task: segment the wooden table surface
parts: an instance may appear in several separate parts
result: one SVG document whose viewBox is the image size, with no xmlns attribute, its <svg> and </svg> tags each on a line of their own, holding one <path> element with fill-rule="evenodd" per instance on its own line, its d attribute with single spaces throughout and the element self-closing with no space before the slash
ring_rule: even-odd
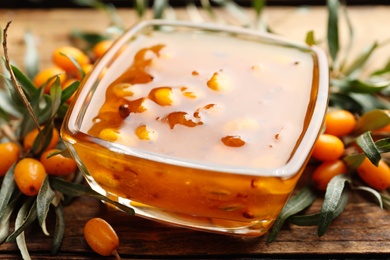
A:
<svg viewBox="0 0 390 260">
<path fill-rule="evenodd" d="M 60 253 L 56 256 L 50 256 L 50 238 L 44 236 L 37 225 L 27 232 L 27 242 L 30 253 L 34 259 L 99 259 L 97 255 L 90 250 L 83 238 L 82 229 L 88 219 L 99 216 L 111 223 L 119 235 L 121 242 L 119 252 L 123 259 L 140 258 L 198 258 L 209 259 L 232 258 L 305 258 L 318 257 L 333 258 L 338 257 L 347 258 L 390 257 L 390 212 L 382 210 L 373 202 L 365 198 L 360 194 L 354 194 L 342 215 L 333 222 L 324 236 L 318 239 L 315 227 L 284 226 L 274 243 L 266 243 L 266 237 L 254 238 L 242 238 L 199 232 L 170 226 L 131 216 L 108 208 L 99 201 L 89 198 L 81 198 L 76 200 L 69 206 L 65 208 L 65 217 L 66 225 L 65 236 Z M 85 9 L 10 10 L 2 9 L 0 13 L 0 27 L 4 28 L 7 21 L 13 21 L 9 31 L 9 52 L 12 60 L 22 68 L 25 48 L 23 37 L 26 30 L 31 30 L 37 39 L 42 68 L 50 65 L 51 52 L 57 47 L 69 44 L 68 34 L 74 29 L 97 32 L 103 32 L 109 23 L 106 15 L 101 11 Z M 319 39 L 325 35 L 327 13 L 323 7 L 298 8 L 290 7 L 268 7 L 264 17 L 273 30 L 292 39 L 303 40 L 307 31 L 314 30 Z M 375 40 L 382 41 L 390 37 L 388 26 L 390 7 L 374 6 L 370 7 L 349 7 L 349 12 L 356 31 L 356 51 Z M 1 244 L 0 249 L 0 259 L 20 259 L 20 254 L 15 244 Z M 134 10 L 120 9 L 118 13 L 129 27 L 137 20 Z M 373 60 L 373 66 L 387 61 L 390 56 L 390 48 L 386 46 L 380 50 Z M 178 19 L 186 19 L 187 15 L 185 10 L 177 10 Z M 321 205 L 319 201 L 312 206 L 311 211 L 319 211 Z M 230 19 L 227 15 L 221 12 L 220 15 Z M 248 12 L 250 18 L 252 13 Z"/>
</svg>

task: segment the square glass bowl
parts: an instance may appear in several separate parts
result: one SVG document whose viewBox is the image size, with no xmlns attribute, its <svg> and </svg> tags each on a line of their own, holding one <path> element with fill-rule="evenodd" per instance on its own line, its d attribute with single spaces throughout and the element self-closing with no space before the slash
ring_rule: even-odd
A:
<svg viewBox="0 0 390 260">
<path fill-rule="evenodd" d="M 328 67 L 326 55 L 317 47 L 294 42 L 277 36 L 239 27 L 209 24 L 198 24 L 182 21 L 148 20 L 135 25 L 120 37 L 82 82 L 74 102 L 70 106 L 61 130 L 62 137 L 88 182 L 94 190 L 135 210 L 138 216 L 198 230 L 246 236 L 259 236 L 268 231 L 292 192 L 309 159 L 313 145 L 321 130 L 328 102 Z"/>
</svg>

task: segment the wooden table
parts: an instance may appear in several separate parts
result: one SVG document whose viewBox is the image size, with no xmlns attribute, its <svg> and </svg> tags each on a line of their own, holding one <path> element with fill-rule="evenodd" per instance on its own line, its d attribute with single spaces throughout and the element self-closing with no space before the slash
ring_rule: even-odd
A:
<svg viewBox="0 0 390 260">
<path fill-rule="evenodd" d="M 44 236 L 37 225 L 28 231 L 28 247 L 33 259 L 98 259 L 97 255 L 90 250 L 83 237 L 82 229 L 88 219 L 99 216 L 111 223 L 119 235 L 121 242 L 119 252 L 123 259 L 138 258 L 198 258 L 209 259 L 232 258 L 284 258 L 341 257 L 345 258 L 360 257 L 390 257 L 390 213 L 380 209 L 375 203 L 354 193 L 342 215 L 333 222 L 324 236 L 318 239 L 315 227 L 284 226 L 274 243 L 266 243 L 266 237 L 254 238 L 240 238 L 199 232 L 165 225 L 125 214 L 108 208 L 99 201 L 85 197 L 76 200 L 65 209 L 66 231 L 60 254 L 54 257 L 50 256 L 50 238 Z M 42 68 L 49 66 L 51 54 L 56 47 L 69 44 L 68 36 L 71 30 L 76 29 L 87 31 L 101 32 L 108 26 L 108 20 L 105 14 L 100 11 L 85 9 L 74 9 L 22 10 L 0 10 L 0 26 L 4 27 L 8 20 L 13 20 L 9 33 L 9 50 L 11 59 L 22 68 L 25 47 L 23 41 L 24 30 L 30 29 L 37 39 Z M 281 34 L 297 40 L 303 40 L 307 31 L 314 30 L 317 36 L 323 38 L 326 26 L 326 10 L 322 7 L 301 8 L 273 7 L 266 10 L 265 17 L 272 29 Z M 375 7 L 350 7 L 349 12 L 356 31 L 356 51 L 375 40 L 382 41 L 389 38 L 388 26 L 390 7 L 373 6 Z M 0 248 L 0 257 L 7 259 L 19 259 L 20 255 L 15 244 L 2 244 Z M 133 10 L 122 9 L 117 12 L 129 26 L 137 20 Z M 390 55 L 388 46 L 381 49 L 372 64 L 383 64 Z M 185 19 L 187 16 L 185 10 L 177 10 L 177 17 Z M 321 203 L 317 201 L 310 210 L 314 212 L 319 211 Z M 221 12 L 220 15 L 230 19 L 227 14 Z M 252 13 L 248 12 L 251 18 Z"/>
</svg>

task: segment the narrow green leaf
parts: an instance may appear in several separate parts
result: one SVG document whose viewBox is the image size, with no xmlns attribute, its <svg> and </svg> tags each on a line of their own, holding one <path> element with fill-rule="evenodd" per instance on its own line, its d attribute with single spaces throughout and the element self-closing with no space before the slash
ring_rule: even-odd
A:
<svg viewBox="0 0 390 260">
<path fill-rule="evenodd" d="M 164 12 L 166 8 L 168 5 L 168 0 L 161 0 L 159 1 L 154 1 L 153 6 L 153 18 L 158 19 L 162 19 L 164 14 Z"/>
<path fill-rule="evenodd" d="M 350 76 L 353 78 L 355 78 L 356 73 L 360 72 L 371 56 L 372 54 L 377 48 L 379 46 L 377 42 L 374 42 L 374 43 L 361 53 L 351 64 L 342 71 L 345 75 Z"/>
<path fill-rule="evenodd" d="M 47 123 L 43 128 L 38 134 L 35 139 L 33 145 L 31 149 L 35 154 L 39 154 L 40 153 L 47 148 L 50 143 L 53 133 L 54 125 L 51 121 L 51 123 Z"/>
<path fill-rule="evenodd" d="M 365 132 L 357 138 L 356 142 L 370 161 L 376 166 L 378 166 L 378 164 L 381 159 L 381 155 L 376 147 L 375 143 L 373 140 L 370 132 Z"/>
<path fill-rule="evenodd" d="M 3 178 L 0 190 L 0 218 L 2 217 L 5 211 L 15 189 L 14 174 L 14 169 L 15 165 L 16 164 L 12 165 Z"/>
<path fill-rule="evenodd" d="M 357 102 L 359 103 L 359 104 L 362 108 L 362 113 L 366 113 L 376 109 L 385 109 L 389 110 L 390 108 L 390 102 L 387 101 L 389 100 L 382 100 L 378 98 L 374 95 L 363 94 L 357 93 L 349 93 L 348 95 Z"/>
<path fill-rule="evenodd" d="M 29 78 L 32 79 L 38 73 L 39 69 L 39 57 L 35 42 L 34 36 L 30 30 L 29 30 L 25 32 L 24 38 L 26 45 L 26 53 L 24 57 L 24 62 L 26 71 Z"/>
<path fill-rule="evenodd" d="M 320 216 L 320 213 L 313 213 L 315 214 L 303 215 L 295 215 L 290 217 L 289 220 L 290 223 L 301 226 L 311 226 L 318 225 Z M 343 212 L 346 205 L 348 201 L 350 192 L 348 187 L 345 187 L 335 210 L 333 220 L 337 217 Z"/>
<path fill-rule="evenodd" d="M 343 92 L 348 93 L 352 92 L 354 93 L 373 94 L 378 93 L 387 88 L 390 86 L 390 80 L 375 81 L 369 80 L 352 79 L 348 78 L 343 78 L 345 79 L 335 79 L 331 80 L 332 87 L 333 86 L 337 87 Z"/>
<path fill-rule="evenodd" d="M 44 234 L 48 236 L 49 236 L 49 233 L 46 228 L 46 219 L 52 202 L 55 197 L 55 193 L 51 188 L 49 182 L 49 178 L 47 175 L 41 187 L 37 197 L 37 215 L 38 221 L 41 227 Z"/>
<path fill-rule="evenodd" d="M 61 105 L 65 103 L 77 90 L 79 88 L 80 82 L 81 81 L 75 81 L 63 90 L 61 96 Z"/>
<path fill-rule="evenodd" d="M 390 139 L 389 137 L 387 138 L 383 138 L 376 141 L 375 140 L 375 145 L 380 154 L 385 153 L 386 153 L 390 152 Z"/>
<path fill-rule="evenodd" d="M 390 73 L 390 58 L 389 60 L 385 65 L 384 67 L 371 73 L 371 76 L 379 76 L 385 74 Z"/>
<path fill-rule="evenodd" d="M 381 199 L 383 204 L 383 208 L 387 210 L 390 210 L 390 196 L 388 194 L 380 193 Z"/>
<path fill-rule="evenodd" d="M 340 70 L 342 71 L 346 64 L 351 52 L 353 48 L 353 44 L 355 39 L 354 34 L 354 29 L 351 22 L 348 12 L 348 8 L 346 7 L 345 2 L 342 2 L 341 9 L 343 11 L 347 26 L 349 34 L 348 43 L 346 49 L 345 47 L 346 52 L 343 60 L 340 65 Z"/>
<path fill-rule="evenodd" d="M 288 219 L 289 223 L 299 226 L 313 226 L 318 225 L 318 224 L 320 213 L 313 213 L 315 214 L 300 215 L 296 215 L 292 216 Z"/>
<path fill-rule="evenodd" d="M 56 221 L 53 239 L 52 243 L 51 252 L 52 255 L 56 255 L 59 252 L 62 242 L 64 236 L 65 228 L 64 213 L 61 204 L 59 204 L 55 209 L 56 217 Z"/>
<path fill-rule="evenodd" d="M 331 91 L 329 98 L 329 106 L 337 108 L 342 108 L 357 114 L 362 114 L 365 109 L 365 105 L 358 101 L 352 98 L 349 94 L 343 93 L 332 93 Z"/>
<path fill-rule="evenodd" d="M 24 203 L 18 212 L 15 222 L 15 229 L 14 233 L 9 236 L 6 241 L 7 242 L 14 241 L 16 238 L 16 242 L 17 246 L 21 253 L 22 258 L 25 259 L 31 259 L 28 250 L 25 240 L 24 231 L 25 228 L 24 225 L 26 223 L 25 219 L 30 215 L 31 209 L 31 205 L 33 201 L 33 198 L 28 198 Z M 17 231 L 19 231 L 16 235 L 15 232 Z"/>
<path fill-rule="evenodd" d="M 66 195 L 75 197 L 86 196 L 92 197 L 97 199 L 102 200 L 115 206 L 127 213 L 132 215 L 134 214 L 134 210 L 119 203 L 111 200 L 108 198 L 96 192 L 90 188 L 83 185 L 65 181 L 59 178 L 51 178 L 50 182 L 53 189 L 61 192 Z"/>
<path fill-rule="evenodd" d="M 21 193 L 18 191 L 13 197 L 13 199 L 8 203 L 7 207 L 2 215 L 0 219 L 0 244 L 3 243 L 8 236 L 9 234 L 10 220 L 16 206 L 19 201 L 20 196 L 21 198 Z"/>
<path fill-rule="evenodd" d="M 134 1 L 135 9 L 137 13 L 140 18 L 143 18 L 145 14 L 149 4 L 149 1 L 147 0 L 136 0 Z"/>
<path fill-rule="evenodd" d="M 345 182 L 350 182 L 349 177 L 345 174 L 341 174 L 335 176 L 329 183 L 326 190 L 323 204 L 321 208 L 317 232 L 319 237 L 324 235 L 331 222 L 335 217 L 337 213 L 336 209 L 340 201 L 345 186 Z"/>
<path fill-rule="evenodd" d="M 31 101 L 31 99 L 38 90 L 33 83 L 18 67 L 10 65 L 16 78 L 18 82 L 22 88 L 27 98 Z"/>
<path fill-rule="evenodd" d="M 383 203 L 382 198 L 380 193 L 374 189 L 371 188 L 366 186 L 357 186 L 352 189 L 357 190 L 365 191 L 369 193 L 374 196 L 377 200 L 380 207 L 381 208 L 383 209 Z"/>
<path fill-rule="evenodd" d="M 348 155 L 343 158 L 343 161 L 347 164 L 348 168 L 355 169 L 363 162 L 366 157 L 366 155 L 361 153 L 359 154 Z"/>
<path fill-rule="evenodd" d="M 73 64 L 77 69 L 80 74 L 81 78 L 84 78 L 85 74 L 85 73 L 81 66 L 77 61 L 75 58 L 70 55 L 66 53 L 59 53 L 62 55 L 67 57 Z"/>
<path fill-rule="evenodd" d="M 61 86 L 60 80 L 58 76 L 56 76 L 56 78 L 50 89 L 50 97 L 52 102 L 51 111 L 51 116 L 49 116 L 53 119 L 55 116 L 61 104 L 62 89 Z"/>
<path fill-rule="evenodd" d="M 338 0 L 327 0 L 328 17 L 327 34 L 328 47 L 331 58 L 332 58 L 333 63 L 334 65 L 339 51 L 339 30 L 338 25 L 339 21 L 338 17 L 339 7 L 340 5 Z"/>
<path fill-rule="evenodd" d="M 37 214 L 36 203 L 35 197 L 29 197 L 24 203 L 18 213 L 17 220 L 16 218 L 15 225 L 15 229 L 13 233 L 9 235 L 7 239 L 6 238 L 6 242 L 9 242 L 18 241 L 19 236 L 23 233 L 25 229 L 31 225 L 37 218 Z"/>
<path fill-rule="evenodd" d="M 269 235 L 266 242 L 272 242 L 276 238 L 277 234 L 282 227 L 287 218 L 301 211 L 311 205 L 317 198 L 316 194 L 314 192 L 310 187 L 306 186 L 296 195 L 289 200 L 284 207 L 272 227 Z"/>
<path fill-rule="evenodd" d="M 361 134 L 368 131 L 372 131 L 378 129 L 387 125 L 390 124 L 390 111 L 386 110 L 379 109 L 375 109 L 362 115 L 358 120 L 355 128 L 354 133 L 356 135 Z"/>
</svg>

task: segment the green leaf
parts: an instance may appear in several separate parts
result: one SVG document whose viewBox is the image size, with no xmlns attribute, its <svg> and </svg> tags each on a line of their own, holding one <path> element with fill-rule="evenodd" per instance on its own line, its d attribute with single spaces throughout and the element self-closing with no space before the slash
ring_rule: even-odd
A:
<svg viewBox="0 0 390 260">
<path fill-rule="evenodd" d="M 159 19 L 163 18 L 164 12 L 166 8 L 168 5 L 168 0 L 161 0 L 159 1 L 154 1 L 153 6 L 153 18 L 155 19 Z"/>
<path fill-rule="evenodd" d="M 24 61 L 25 67 L 28 77 L 32 79 L 38 73 L 39 69 L 39 57 L 35 42 L 33 35 L 29 29 L 25 34 L 24 37 L 26 45 L 26 53 L 24 57 Z"/>
<path fill-rule="evenodd" d="M 365 80 L 365 81 L 357 79 L 343 78 L 345 79 L 335 79 L 331 80 L 332 87 L 333 86 L 337 87 L 343 92 L 348 93 L 352 92 L 354 93 L 373 94 L 377 93 L 389 87 L 390 85 L 390 81 L 388 80 L 377 81 L 369 80 Z"/>
<path fill-rule="evenodd" d="M 377 200 L 380 207 L 381 208 L 383 209 L 383 203 L 382 198 L 380 193 L 374 189 L 371 188 L 366 186 L 357 186 L 352 189 L 357 190 L 365 191 L 369 193 L 374 196 Z"/>
<path fill-rule="evenodd" d="M 389 60 L 385 65 L 384 67 L 371 73 L 371 76 L 379 76 L 385 74 L 390 73 L 390 58 Z"/>
<path fill-rule="evenodd" d="M 2 215 L 0 219 L 0 244 L 3 243 L 8 236 L 9 234 L 10 220 L 16 206 L 19 201 L 20 196 L 21 198 L 21 193 L 18 191 L 13 197 L 13 199 L 8 203 L 7 207 Z"/>
<path fill-rule="evenodd" d="M 59 53 L 62 55 L 67 57 L 77 69 L 80 74 L 81 78 L 84 78 L 85 74 L 85 73 L 81 66 L 74 57 L 66 53 Z"/>
<path fill-rule="evenodd" d="M 368 131 L 372 131 L 383 127 L 389 124 L 390 124 L 390 111 L 378 109 L 376 109 L 362 115 L 358 120 L 355 128 L 354 133 L 356 135 L 361 134 Z"/>
<path fill-rule="evenodd" d="M 127 213 L 132 215 L 134 214 L 134 210 L 119 203 L 111 200 L 108 198 L 96 192 L 90 188 L 83 185 L 65 181 L 59 178 L 51 178 L 50 183 L 51 183 L 51 187 L 55 190 L 57 190 L 64 194 L 75 197 L 86 196 L 92 197 L 106 202 L 111 204 L 117 207 Z"/>
<path fill-rule="evenodd" d="M 62 242 L 64 236 L 65 228 L 64 213 L 61 204 L 59 204 L 56 208 L 55 206 L 56 220 L 55 229 L 52 243 L 51 252 L 52 255 L 56 255 L 59 252 Z"/>
<path fill-rule="evenodd" d="M 311 226 L 318 225 L 320 217 L 320 213 L 313 213 L 315 214 L 301 215 L 296 215 L 292 216 L 288 219 L 290 223 L 301 226 Z M 335 210 L 334 216 L 333 219 L 337 217 L 343 212 L 346 205 L 348 201 L 350 192 L 348 187 L 345 187 Z"/>
<path fill-rule="evenodd" d="M 275 222 L 272 227 L 269 235 L 266 242 L 272 242 L 276 238 L 277 234 L 282 227 L 287 218 L 303 210 L 312 204 L 317 198 L 316 194 L 314 192 L 310 187 L 306 186 L 296 195 L 289 200 L 284 207 Z"/>
<path fill-rule="evenodd" d="M 75 81 L 63 90 L 61 96 L 61 105 L 65 103 L 77 90 L 79 88 L 80 82 L 81 81 Z"/>
<path fill-rule="evenodd" d="M 55 193 L 51 188 L 49 182 L 49 178 L 47 175 L 41 187 L 37 197 L 37 215 L 38 221 L 41 227 L 44 234 L 48 236 L 50 234 L 49 233 L 46 228 L 46 219 L 52 202 L 55 197 Z"/>
<path fill-rule="evenodd" d="M 343 158 L 343 161 L 347 164 L 348 168 L 355 169 L 363 162 L 366 157 L 366 155 L 361 153 L 360 154 L 356 154 L 348 155 Z"/>
<path fill-rule="evenodd" d="M 16 78 L 18 82 L 22 88 L 27 98 L 31 101 L 32 98 L 38 90 L 33 83 L 18 67 L 10 65 Z"/>
<path fill-rule="evenodd" d="M 341 5 L 343 11 L 347 26 L 349 34 L 349 37 L 347 46 L 345 50 L 346 50 L 346 53 L 342 62 L 341 61 L 340 70 L 342 71 L 348 59 L 353 48 L 354 38 L 355 40 L 354 33 L 354 29 L 351 22 L 348 12 L 348 8 L 346 7 L 345 2 Z"/>
<path fill-rule="evenodd" d="M 50 89 L 50 96 L 52 103 L 51 110 L 51 114 L 50 118 L 54 119 L 55 116 L 61 104 L 62 89 L 61 86 L 60 80 L 58 76 L 56 76 L 56 78 Z"/>
<path fill-rule="evenodd" d="M 14 169 L 15 165 L 16 164 L 12 165 L 3 178 L 0 190 L 0 218 L 2 217 L 4 213 L 15 189 L 14 174 Z"/>
<path fill-rule="evenodd" d="M 147 0 L 136 0 L 134 1 L 135 9 L 139 17 L 141 18 L 145 15 L 147 8 L 148 10 L 149 1 Z"/>
<path fill-rule="evenodd" d="M 390 109 L 390 104 L 387 100 L 383 100 L 379 99 L 374 95 L 355 93 L 349 93 L 348 95 L 357 102 L 359 103 L 362 108 L 362 113 L 366 113 L 376 109 Z"/>
<path fill-rule="evenodd" d="M 17 217 L 15 223 L 15 228 L 14 232 L 10 234 L 6 240 L 6 242 L 13 242 L 16 238 L 17 244 L 19 236 L 22 236 L 21 240 L 24 240 L 24 236 L 23 233 L 25 229 L 29 226 L 37 219 L 37 215 L 36 202 L 35 197 L 28 197 L 24 202 L 17 215 Z"/>
<path fill-rule="evenodd" d="M 88 50 L 92 49 L 97 43 L 104 40 L 109 39 L 109 37 L 105 35 L 103 35 L 99 33 L 89 32 L 85 32 L 78 30 L 73 30 L 71 33 L 71 38 L 73 38 L 75 40 L 80 40 L 87 45 L 85 49 Z"/>
<path fill-rule="evenodd" d="M 331 58 L 332 58 L 333 63 L 334 65 L 339 51 L 339 40 L 338 15 L 339 7 L 340 5 L 338 0 L 327 0 L 328 17 L 327 34 L 328 47 Z"/>
<path fill-rule="evenodd" d="M 15 229 L 20 231 L 24 223 L 24 219 L 28 216 L 30 205 L 31 207 L 32 198 L 28 199 L 30 200 L 25 201 L 21 208 L 18 212 L 15 222 Z M 30 257 L 25 240 L 24 231 L 21 231 L 16 238 L 16 243 L 21 253 L 21 255 L 23 259 L 30 259 Z M 10 242 L 9 237 L 6 241 L 6 242 Z"/>
<path fill-rule="evenodd" d="M 370 132 L 365 132 L 357 138 L 356 142 L 370 161 L 376 166 L 378 166 L 378 164 L 381 159 L 381 155 L 376 147 L 376 146 L 373 140 Z"/>
<path fill-rule="evenodd" d="M 350 76 L 353 78 L 355 77 L 356 73 L 360 72 L 371 56 L 375 49 L 379 46 L 377 42 L 374 42 L 374 43 L 361 53 L 351 64 L 342 71 L 345 75 Z"/>
<path fill-rule="evenodd" d="M 375 140 L 375 145 L 379 153 L 386 153 L 390 152 L 390 139 L 389 137 L 387 138 L 383 138 L 376 141 Z"/>
<path fill-rule="evenodd" d="M 329 183 L 326 190 L 323 204 L 322 205 L 320 213 L 317 232 L 319 237 L 324 235 L 331 222 L 337 215 L 337 210 L 336 212 L 337 207 L 340 202 L 345 185 L 345 182 L 351 182 L 349 178 L 346 174 L 341 174 L 335 176 Z"/>
</svg>

